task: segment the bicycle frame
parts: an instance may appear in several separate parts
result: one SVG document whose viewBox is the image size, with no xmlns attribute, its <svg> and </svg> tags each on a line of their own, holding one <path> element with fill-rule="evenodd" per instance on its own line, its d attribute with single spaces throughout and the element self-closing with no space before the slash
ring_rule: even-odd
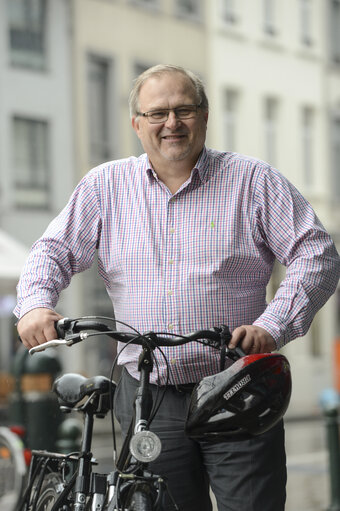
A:
<svg viewBox="0 0 340 511">
<path fill-rule="evenodd" d="M 51 341 L 31 349 L 30 353 L 61 345 L 70 346 L 91 336 L 103 333 L 123 342 L 132 342 L 142 346 L 138 364 L 140 378 L 134 401 L 134 410 L 132 420 L 113 471 L 107 475 L 92 473 L 93 462 L 91 449 L 94 415 L 103 416 L 111 409 L 112 389 L 113 382 L 103 377 L 85 378 L 78 375 L 64 375 L 55 382 L 55 390 L 62 405 L 67 410 L 73 409 L 84 412 L 84 427 L 80 454 L 74 457 L 41 451 L 34 451 L 29 483 L 24 501 L 25 507 L 21 507 L 19 511 L 40 511 L 46 507 L 31 508 L 29 504 L 30 494 L 37 476 L 34 464 L 41 464 L 42 471 L 35 487 L 36 493 L 35 502 L 38 502 L 40 489 L 48 470 L 62 486 L 59 496 L 53 495 L 54 500 L 48 503 L 50 511 L 86 511 L 120 511 L 140 509 L 149 509 L 160 511 L 162 507 L 163 496 L 166 491 L 173 502 L 163 477 L 151 473 L 148 469 L 149 462 L 157 458 L 161 450 L 160 439 L 148 429 L 155 411 L 149 381 L 153 366 L 153 351 L 158 345 L 165 346 L 178 345 L 197 340 L 221 350 L 221 346 L 225 346 L 230 335 L 229 330 L 225 327 L 202 330 L 171 340 L 151 332 L 143 335 L 112 330 L 96 318 L 82 318 L 75 320 L 63 319 L 55 325 L 60 339 Z M 85 396 L 89 396 L 85 404 L 75 408 Z M 64 473 L 71 462 L 67 478 Z M 94 330 L 97 334 L 89 334 L 87 330 Z M 65 386 L 65 377 L 71 377 L 67 381 Z M 139 498 L 142 504 L 135 504 Z M 67 384 L 73 392 L 68 392 Z M 105 396 L 110 399 L 103 402 Z M 174 502 L 174 509 L 178 509 Z"/>
</svg>

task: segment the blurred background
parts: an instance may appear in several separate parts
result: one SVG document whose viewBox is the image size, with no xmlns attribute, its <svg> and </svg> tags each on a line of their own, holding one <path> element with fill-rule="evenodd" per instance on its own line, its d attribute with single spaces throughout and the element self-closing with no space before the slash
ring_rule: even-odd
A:
<svg viewBox="0 0 340 511">
<path fill-rule="evenodd" d="M 340 0 L 0 0 L 0 336 L 0 371 L 3 376 L 9 372 L 17 346 L 14 315 L 15 288 L 23 262 L 31 245 L 65 204 L 75 185 L 90 168 L 104 161 L 141 153 L 142 149 L 131 127 L 128 109 L 128 97 L 134 78 L 146 68 L 158 63 L 170 63 L 187 67 L 200 75 L 206 84 L 210 105 L 207 145 L 216 149 L 242 152 L 268 161 L 293 182 L 312 204 L 339 248 L 340 234 Z M 320 392 L 327 387 L 340 388 L 337 378 L 337 355 L 340 332 L 340 295 L 338 291 L 317 316 L 306 338 L 297 340 L 284 349 L 292 365 L 294 389 L 288 417 L 319 415 Z M 112 307 L 94 269 L 74 279 L 69 289 L 64 292 L 58 311 L 72 317 L 87 314 L 113 315 Z M 86 374 L 108 373 L 114 348 L 106 342 L 92 341 L 83 346 L 60 350 L 61 362 L 65 370 L 80 371 Z M 268 300 L 272 296 L 285 271 L 278 265 L 268 289 Z"/>
</svg>

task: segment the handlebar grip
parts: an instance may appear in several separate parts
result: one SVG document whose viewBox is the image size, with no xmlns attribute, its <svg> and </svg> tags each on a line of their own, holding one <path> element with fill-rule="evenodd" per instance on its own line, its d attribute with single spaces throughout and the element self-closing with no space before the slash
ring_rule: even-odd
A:
<svg viewBox="0 0 340 511">
<path fill-rule="evenodd" d="M 58 338 L 61 339 L 65 339 L 66 334 L 68 329 L 70 325 L 70 320 L 67 318 L 62 318 L 54 323 L 54 326 L 57 333 Z"/>
</svg>

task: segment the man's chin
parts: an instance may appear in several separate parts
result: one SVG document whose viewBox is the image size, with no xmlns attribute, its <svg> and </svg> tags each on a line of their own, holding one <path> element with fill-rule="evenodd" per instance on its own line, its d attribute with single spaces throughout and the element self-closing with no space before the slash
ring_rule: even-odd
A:
<svg viewBox="0 0 340 511">
<path fill-rule="evenodd" d="M 187 158 L 190 154 L 190 150 L 188 149 L 184 151 L 168 151 L 162 152 L 162 155 L 166 160 L 171 161 L 181 161 Z"/>
</svg>

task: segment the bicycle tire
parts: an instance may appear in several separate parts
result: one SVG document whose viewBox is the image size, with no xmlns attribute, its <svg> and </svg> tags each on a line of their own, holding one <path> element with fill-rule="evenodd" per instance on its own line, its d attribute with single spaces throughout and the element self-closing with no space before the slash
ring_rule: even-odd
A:
<svg viewBox="0 0 340 511">
<path fill-rule="evenodd" d="M 0 509 L 8 511 L 16 510 L 22 494 L 24 486 L 26 474 L 26 467 L 23 448 L 23 444 L 21 440 L 16 434 L 11 432 L 7 427 L 0 427 Z"/>
<path fill-rule="evenodd" d="M 34 511 L 50 511 L 57 500 L 64 487 L 63 480 L 61 474 L 54 472 L 46 474 L 43 480 L 38 500 Z M 35 487 L 33 487 L 31 495 L 34 500 Z"/>
<path fill-rule="evenodd" d="M 132 486 L 127 497 L 127 500 L 125 504 L 125 508 L 129 511 L 153 511 L 155 506 L 153 506 L 155 495 L 154 491 L 149 484 L 139 483 Z"/>
</svg>

